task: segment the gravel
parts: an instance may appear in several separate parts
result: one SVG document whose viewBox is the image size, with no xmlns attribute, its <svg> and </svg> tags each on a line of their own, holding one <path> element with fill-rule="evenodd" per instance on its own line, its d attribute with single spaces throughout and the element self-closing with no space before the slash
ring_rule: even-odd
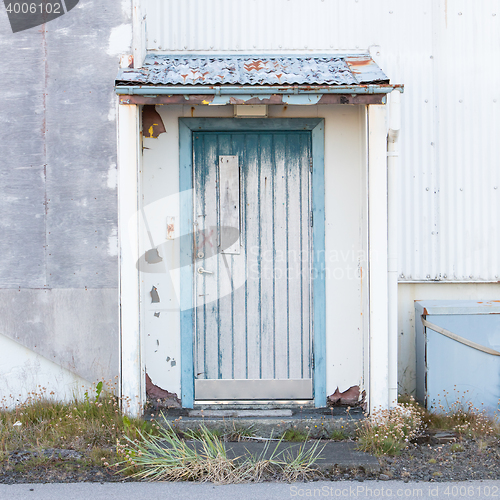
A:
<svg viewBox="0 0 500 500">
<path fill-rule="evenodd" d="M 445 434 L 425 439 L 412 445 L 398 456 L 393 457 L 385 456 L 380 458 L 381 471 L 377 473 L 366 473 L 360 469 L 344 470 L 336 469 L 326 478 L 332 480 L 354 480 L 377 479 L 382 480 L 399 479 L 406 481 L 462 481 L 482 479 L 500 479 L 500 440 L 491 438 L 474 440 L 470 439 L 457 440 L 453 435 Z M 80 454 L 71 450 L 51 449 L 40 453 L 25 451 L 12 452 L 8 459 L 0 464 L 0 483 L 90 482 L 114 482 L 131 481 L 131 479 L 117 474 L 105 467 L 86 465 Z"/>
<path fill-rule="evenodd" d="M 461 481 L 485 479 L 500 479 L 500 443 L 499 439 L 483 440 L 466 440 L 455 443 L 427 444 L 414 445 L 403 452 L 400 456 L 392 457 L 382 457 L 380 460 L 382 468 L 384 474 L 389 475 L 391 479 L 399 479 L 417 481 Z"/>
<path fill-rule="evenodd" d="M 433 438 L 430 442 L 416 443 L 411 445 L 398 456 L 383 456 L 379 458 L 381 469 L 377 474 L 367 474 L 360 470 L 347 471 L 338 469 L 333 472 L 330 479 L 335 480 L 341 480 L 356 479 L 360 481 L 367 479 L 438 482 L 443 481 L 462 481 L 486 479 L 500 479 L 500 441 L 496 439 L 481 440 L 465 439 L 451 441 L 445 437 L 444 442 L 437 442 Z"/>
</svg>

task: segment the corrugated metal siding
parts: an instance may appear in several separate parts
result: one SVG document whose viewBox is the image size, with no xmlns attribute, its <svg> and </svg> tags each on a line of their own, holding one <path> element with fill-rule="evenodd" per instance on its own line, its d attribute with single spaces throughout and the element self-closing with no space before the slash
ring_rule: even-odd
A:
<svg viewBox="0 0 500 500">
<path fill-rule="evenodd" d="M 500 1 L 468 2 L 464 0 L 425 0 L 418 2 L 387 0 L 311 0 L 305 9 L 301 0 L 245 1 L 223 0 L 147 0 L 148 49 L 169 53 L 213 52 L 270 53 L 327 53 L 369 49 L 375 60 L 393 83 L 405 83 L 401 145 L 399 274 L 401 281 L 439 280 L 448 281 L 496 281 L 500 275 L 498 252 L 500 248 L 500 232 L 498 228 L 499 198 L 499 167 L 500 74 L 497 63 L 500 59 Z"/>
</svg>

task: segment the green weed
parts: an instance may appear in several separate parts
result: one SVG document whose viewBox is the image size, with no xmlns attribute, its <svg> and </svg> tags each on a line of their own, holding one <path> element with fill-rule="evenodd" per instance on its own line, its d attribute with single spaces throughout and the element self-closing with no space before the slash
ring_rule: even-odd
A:
<svg viewBox="0 0 500 500">
<path fill-rule="evenodd" d="M 331 432 L 330 437 L 330 439 L 336 441 L 341 441 L 346 440 L 349 438 L 349 434 L 343 429 L 335 429 Z"/>
<path fill-rule="evenodd" d="M 295 442 L 299 442 L 304 441 L 308 439 L 308 434 L 304 432 L 301 430 L 293 428 L 290 428 L 285 431 L 282 438 L 285 441 Z"/>
</svg>

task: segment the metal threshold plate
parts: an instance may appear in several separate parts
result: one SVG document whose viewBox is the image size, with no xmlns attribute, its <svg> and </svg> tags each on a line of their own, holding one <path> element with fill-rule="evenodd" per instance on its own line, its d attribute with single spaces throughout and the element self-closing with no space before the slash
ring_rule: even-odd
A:
<svg viewBox="0 0 500 500">
<path fill-rule="evenodd" d="M 287 417 L 291 417 L 293 413 L 291 409 L 246 410 L 238 410 L 234 409 L 230 410 L 221 409 L 217 410 L 206 410 L 188 410 L 188 417 L 223 418 L 227 418 L 231 417 L 236 418 L 267 418 L 272 417 L 276 418 Z"/>
<path fill-rule="evenodd" d="M 195 381 L 195 398 L 197 401 L 212 400 L 270 400 L 313 399 L 312 384 L 312 379 L 288 379 L 284 380 L 266 379 L 249 380 L 247 379 L 228 380 L 222 379 L 199 379 Z"/>
</svg>

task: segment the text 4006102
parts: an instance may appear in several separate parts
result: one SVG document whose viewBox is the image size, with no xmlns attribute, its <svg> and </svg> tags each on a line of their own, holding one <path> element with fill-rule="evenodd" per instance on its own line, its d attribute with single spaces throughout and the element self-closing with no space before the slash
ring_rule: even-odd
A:
<svg viewBox="0 0 500 500">
<path fill-rule="evenodd" d="M 62 7 L 61 3 L 57 2 L 49 3 L 16 3 L 7 3 L 6 9 L 8 13 L 21 14 L 45 14 L 58 14 L 62 13 Z"/>
</svg>

